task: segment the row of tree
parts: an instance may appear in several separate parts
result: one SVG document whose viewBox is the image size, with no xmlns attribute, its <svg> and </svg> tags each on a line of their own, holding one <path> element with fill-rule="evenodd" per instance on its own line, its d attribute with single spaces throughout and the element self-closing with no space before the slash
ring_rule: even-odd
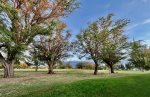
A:
<svg viewBox="0 0 150 97">
<path fill-rule="evenodd" d="M 109 14 L 107 17 L 103 17 L 89 24 L 87 28 L 83 30 L 77 35 L 77 39 L 73 42 L 69 41 L 71 34 L 67 29 L 66 31 L 67 25 L 60 19 L 68 15 L 74 10 L 79 7 L 79 3 L 75 0 L 1 0 L 0 3 L 0 62 L 4 69 L 4 78 L 14 77 L 14 73 L 13 64 L 17 62 L 23 58 L 26 63 L 38 65 L 45 62 L 48 66 L 48 74 L 54 74 L 53 69 L 54 65 L 68 57 L 69 57 L 72 51 L 76 53 L 81 58 L 86 57 L 86 58 L 94 61 L 95 65 L 95 69 L 94 74 L 96 75 L 98 71 L 98 66 L 102 63 L 106 64 L 110 69 L 112 74 L 114 71 L 114 65 L 116 64 L 130 55 L 130 62 L 135 65 L 141 68 L 141 64 L 146 69 L 149 65 L 149 50 L 146 48 L 141 50 L 141 43 L 137 48 L 137 42 L 129 43 L 127 36 L 123 33 L 125 28 L 129 22 L 129 21 L 125 19 L 113 20 L 113 14 Z"/>
<path fill-rule="evenodd" d="M 124 34 L 124 30 L 127 25 L 129 22 L 129 20 L 125 19 L 113 20 L 113 14 L 109 14 L 107 17 L 103 17 L 90 24 L 89 24 L 87 28 L 83 30 L 81 30 L 80 34 L 77 35 L 77 40 L 74 42 L 75 46 L 75 52 L 81 57 L 79 58 L 86 57 L 87 59 L 91 59 L 94 61 L 95 65 L 95 69 L 94 74 L 96 75 L 98 71 L 98 66 L 103 63 L 110 68 L 111 73 L 114 73 L 114 66 L 123 60 L 126 60 L 126 64 L 128 61 L 128 65 L 125 67 L 137 68 L 141 70 L 147 69 L 148 71 L 150 68 L 150 49 L 145 45 L 143 45 L 143 42 L 139 40 L 137 41 L 129 42 L 128 39 L 127 35 Z"/>
</svg>

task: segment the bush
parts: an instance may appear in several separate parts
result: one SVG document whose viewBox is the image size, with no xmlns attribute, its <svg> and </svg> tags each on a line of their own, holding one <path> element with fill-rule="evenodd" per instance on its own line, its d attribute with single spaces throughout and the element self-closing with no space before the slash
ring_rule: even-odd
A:
<svg viewBox="0 0 150 97">
<path fill-rule="evenodd" d="M 76 66 L 77 69 L 90 69 L 91 70 L 95 68 L 93 67 L 95 67 L 93 63 L 87 62 L 80 62 L 82 63 L 78 63 Z"/>
<path fill-rule="evenodd" d="M 19 67 L 21 69 L 27 69 L 29 66 L 27 64 L 23 63 L 24 64 L 20 64 Z"/>
</svg>

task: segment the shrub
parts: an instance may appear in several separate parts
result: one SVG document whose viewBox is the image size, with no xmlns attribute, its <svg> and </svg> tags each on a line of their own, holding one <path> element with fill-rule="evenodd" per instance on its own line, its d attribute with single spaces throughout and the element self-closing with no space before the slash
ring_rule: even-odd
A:
<svg viewBox="0 0 150 97">
<path fill-rule="evenodd" d="M 27 69 L 29 66 L 27 64 L 23 63 L 19 65 L 19 68 L 22 69 Z"/>
</svg>

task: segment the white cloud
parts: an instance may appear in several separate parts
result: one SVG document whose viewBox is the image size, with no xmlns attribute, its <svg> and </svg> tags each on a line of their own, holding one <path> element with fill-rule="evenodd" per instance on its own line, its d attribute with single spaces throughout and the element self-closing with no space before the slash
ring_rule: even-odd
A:
<svg viewBox="0 0 150 97">
<path fill-rule="evenodd" d="M 148 19 L 147 19 L 141 24 L 149 24 L 150 22 L 150 18 Z"/>
<path fill-rule="evenodd" d="M 141 23 L 136 23 L 128 27 L 127 30 L 130 30 L 135 28 L 141 25 L 150 24 L 150 18 L 149 18 L 145 20 Z"/>
<path fill-rule="evenodd" d="M 141 24 L 134 24 L 130 26 L 126 29 L 128 30 L 132 30 L 131 29 L 135 28 Z"/>
</svg>

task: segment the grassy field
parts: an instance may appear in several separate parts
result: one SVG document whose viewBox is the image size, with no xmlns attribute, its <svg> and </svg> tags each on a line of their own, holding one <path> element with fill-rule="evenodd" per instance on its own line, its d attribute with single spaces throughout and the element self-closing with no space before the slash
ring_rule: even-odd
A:
<svg viewBox="0 0 150 97">
<path fill-rule="evenodd" d="M 150 97 L 150 72 L 129 71 L 119 71 L 118 70 L 116 74 L 111 74 L 110 75 L 108 71 L 99 71 L 100 73 L 96 76 L 92 75 L 93 71 L 91 70 L 55 70 L 56 74 L 52 75 L 50 75 L 46 74 L 46 70 L 40 70 L 39 72 L 35 72 L 32 70 L 15 70 L 15 74 L 16 76 L 15 78 L 7 79 L 0 78 L 0 97 Z M 2 75 L 2 71 L 0 71 L 1 76 Z"/>
</svg>

